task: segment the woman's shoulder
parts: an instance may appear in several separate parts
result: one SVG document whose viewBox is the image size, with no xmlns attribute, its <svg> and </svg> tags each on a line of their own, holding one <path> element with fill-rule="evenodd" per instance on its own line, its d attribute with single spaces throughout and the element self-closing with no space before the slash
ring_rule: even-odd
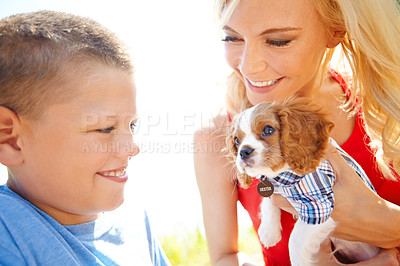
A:
<svg viewBox="0 0 400 266">
<path fill-rule="evenodd" d="M 352 134 L 356 122 L 356 118 L 352 116 L 352 112 L 351 108 L 347 109 L 344 105 L 348 99 L 347 90 L 347 86 L 345 81 L 339 73 L 330 71 L 329 75 L 326 76 L 323 83 L 319 94 L 317 98 L 318 102 L 322 107 L 326 114 L 326 118 L 335 124 L 335 126 L 331 133 L 331 137 L 340 145 L 346 142 Z"/>
<path fill-rule="evenodd" d="M 194 155 L 195 167 L 197 170 L 197 176 L 213 176 L 221 170 L 217 169 L 223 169 L 227 163 L 226 148 L 226 134 L 230 124 L 230 120 L 227 112 L 223 109 L 222 109 L 207 120 L 202 127 L 197 130 L 194 135 Z"/>
<path fill-rule="evenodd" d="M 214 143 L 225 142 L 226 133 L 230 125 L 231 120 L 227 111 L 223 107 L 217 112 L 204 119 L 201 124 L 201 127 L 196 130 L 194 136 L 194 143 L 205 142 Z"/>
</svg>

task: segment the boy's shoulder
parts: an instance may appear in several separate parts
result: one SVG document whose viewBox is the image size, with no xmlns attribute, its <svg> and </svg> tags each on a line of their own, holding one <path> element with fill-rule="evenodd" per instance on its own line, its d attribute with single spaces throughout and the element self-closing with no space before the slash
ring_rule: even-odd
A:
<svg viewBox="0 0 400 266">
<path fill-rule="evenodd" d="M 84 253 L 81 252 L 83 249 L 82 245 L 76 241 L 70 241 L 65 237 L 68 233 L 66 229 L 52 218 L 38 209 L 5 186 L 0 186 L 0 265 L 34 265 L 46 262 L 46 265 L 81 265 L 85 261 L 92 263 L 96 262 L 98 258 L 86 258 Z M 82 254 L 81 257 L 75 254 Z"/>
<path fill-rule="evenodd" d="M 4 185 L 0 187 L 0 237 L 1 241 L 0 246 L 0 265 L 8 265 L 10 262 L 13 265 L 23 265 L 32 262 L 29 258 L 35 257 L 35 249 L 33 247 L 46 244 L 40 239 L 44 235 L 36 234 L 34 233 L 39 231 L 35 229 L 44 225 L 38 218 L 40 216 L 32 205 L 19 196 Z"/>
<path fill-rule="evenodd" d="M 0 238 L 4 239 L 8 237 L 12 239 L 15 243 L 20 239 L 34 237 L 36 237 L 31 233 L 37 230 L 33 230 L 31 229 L 36 228 L 40 225 L 42 226 L 47 223 L 43 217 L 34 206 L 12 191 L 4 185 L 0 187 Z"/>
<path fill-rule="evenodd" d="M 0 265 L 18 265 L 33 264 L 51 260 L 50 266 L 62 264 L 67 265 L 93 265 L 100 260 L 105 262 L 109 260 L 125 264 L 130 261 L 134 261 L 141 265 L 170 265 L 155 238 L 151 229 L 145 209 L 140 206 L 128 209 L 124 208 L 115 212 L 111 212 L 104 215 L 98 221 L 74 226 L 64 226 L 28 202 L 5 186 L 0 186 Z M 49 245 L 53 248 L 48 250 Z M 91 228 L 96 228 L 94 232 Z"/>
<path fill-rule="evenodd" d="M 0 240 L 0 253 L 1 255 L 0 260 L 0 264 L 8 265 L 8 263 L 12 263 L 14 265 L 22 265 L 25 261 L 22 254 L 20 252 L 16 247 L 14 237 L 12 232 L 17 229 L 12 229 L 15 227 L 10 228 L 10 224 L 13 225 L 13 211 L 18 208 L 19 204 L 17 200 L 11 195 L 7 192 L 5 186 L 0 186 Z"/>
<path fill-rule="evenodd" d="M 1 185 L 0 188 L 0 218 L 1 220 L 4 215 L 2 214 L 9 213 L 14 213 L 22 208 L 26 208 L 27 202 L 19 196 L 13 192 L 5 185 Z"/>
<path fill-rule="evenodd" d="M 0 187 L 0 220 L 9 219 L 9 220 L 18 219 L 25 217 L 28 212 L 33 214 L 37 212 L 34 206 L 24 199 L 17 194 L 10 190 L 5 184 Z"/>
</svg>

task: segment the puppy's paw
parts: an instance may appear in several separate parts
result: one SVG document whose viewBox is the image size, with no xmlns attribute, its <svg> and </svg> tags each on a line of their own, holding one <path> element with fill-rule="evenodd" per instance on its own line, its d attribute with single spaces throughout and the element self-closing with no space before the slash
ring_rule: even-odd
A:
<svg viewBox="0 0 400 266">
<path fill-rule="evenodd" d="M 278 226 L 274 226 L 270 224 L 264 223 L 266 222 L 261 222 L 261 224 L 258 230 L 258 233 L 260 238 L 260 242 L 267 248 L 274 246 L 280 241 L 282 237 L 281 234 L 281 226 L 279 223 Z"/>
</svg>

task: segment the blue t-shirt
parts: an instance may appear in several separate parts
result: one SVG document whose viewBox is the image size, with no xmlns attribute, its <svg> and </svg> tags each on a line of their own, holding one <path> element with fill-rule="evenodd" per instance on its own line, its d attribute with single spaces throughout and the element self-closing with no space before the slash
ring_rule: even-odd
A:
<svg viewBox="0 0 400 266">
<path fill-rule="evenodd" d="M 37 208 L 3 185 L 0 189 L 0 265 L 113 265 L 155 265 L 159 266 L 170 265 L 165 255 L 150 229 L 149 221 L 146 213 L 143 209 L 137 208 L 129 209 L 129 216 L 125 217 L 114 212 L 103 214 L 98 220 L 87 223 L 69 226 L 63 226 L 51 217 Z"/>
</svg>

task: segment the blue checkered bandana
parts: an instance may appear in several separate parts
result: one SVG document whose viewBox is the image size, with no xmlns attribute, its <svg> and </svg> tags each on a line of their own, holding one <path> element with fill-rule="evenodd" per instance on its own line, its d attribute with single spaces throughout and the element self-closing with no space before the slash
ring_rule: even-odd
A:
<svg viewBox="0 0 400 266">
<path fill-rule="evenodd" d="M 290 170 L 284 172 L 273 178 L 267 178 L 276 188 L 280 186 L 280 189 L 275 189 L 275 191 L 285 197 L 293 206 L 297 210 L 300 220 L 308 224 L 319 224 L 325 222 L 330 216 L 334 207 L 334 194 L 332 188 L 335 182 L 335 177 L 333 169 L 328 160 L 320 161 L 320 164 L 317 169 L 313 172 L 304 176 L 300 176 Z M 342 156 L 356 172 L 365 183 L 374 191 L 375 191 L 370 181 L 360 165 L 343 150 L 340 147 L 332 138 L 330 141 L 336 148 Z"/>
</svg>

